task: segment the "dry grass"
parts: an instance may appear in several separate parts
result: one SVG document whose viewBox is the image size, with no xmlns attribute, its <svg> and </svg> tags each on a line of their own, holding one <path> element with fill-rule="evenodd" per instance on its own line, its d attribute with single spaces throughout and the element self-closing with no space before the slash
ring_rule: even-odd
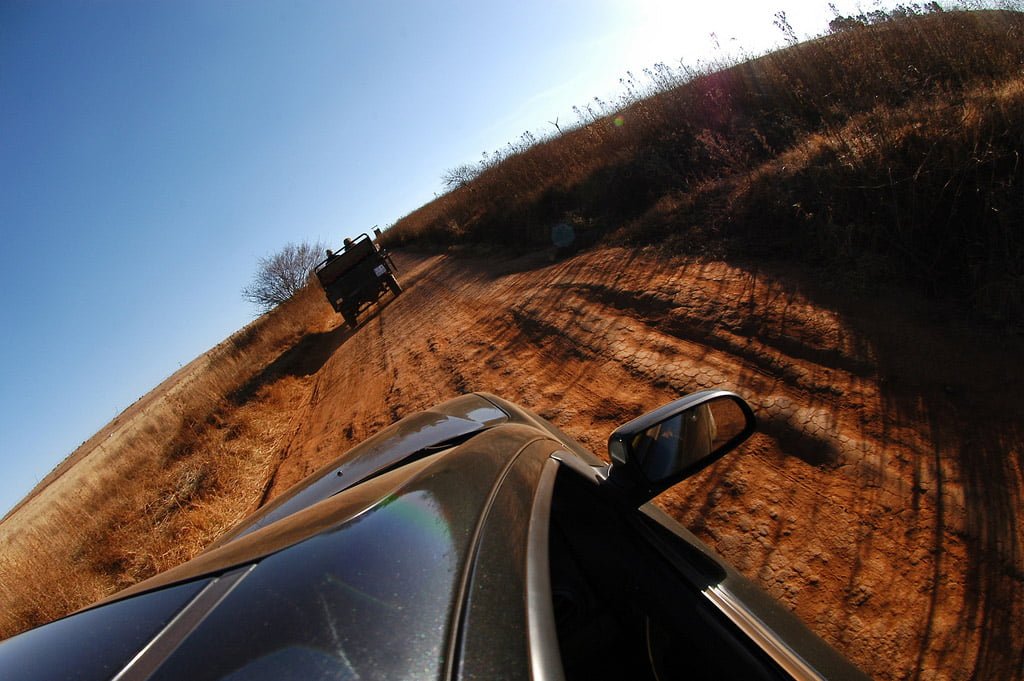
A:
<svg viewBox="0 0 1024 681">
<path fill-rule="evenodd" d="M 851 283 L 903 280 L 931 294 L 961 299 L 987 318 L 1015 323 L 1024 320 L 1024 216 L 1020 192 L 1024 182 L 1024 109 L 1021 97 L 1024 57 L 1024 14 L 1009 10 L 928 14 L 857 27 L 738 64 L 697 71 L 659 66 L 624 80 L 625 92 L 617 103 L 596 102 L 580 110 L 581 126 L 540 144 L 527 136 L 478 168 L 454 174 L 467 182 L 399 221 L 385 233 L 386 242 L 437 248 L 456 243 L 492 244 L 504 248 L 549 246 L 556 231 L 572 226 L 577 247 L 598 241 L 665 244 L 674 250 L 698 254 L 791 257 L 824 265 Z"/>
<path fill-rule="evenodd" d="M 279 372 L 267 376 L 266 369 L 309 333 L 322 330 L 333 318 L 319 288 L 310 286 L 287 303 L 228 338 L 115 420 L 117 427 L 108 427 L 68 458 L 74 465 L 60 465 L 0 526 L 0 540 L 5 548 L 0 558 L 0 639 L 61 616 L 115 591 L 189 559 L 254 509 L 294 427 L 289 421 L 310 378 Z"/>
</svg>

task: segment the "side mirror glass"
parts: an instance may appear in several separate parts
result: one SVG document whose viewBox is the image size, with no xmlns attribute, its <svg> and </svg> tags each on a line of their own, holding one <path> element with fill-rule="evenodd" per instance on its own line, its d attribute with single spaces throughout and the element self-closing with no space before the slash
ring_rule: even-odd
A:
<svg viewBox="0 0 1024 681">
<path fill-rule="evenodd" d="M 737 395 L 724 391 L 702 391 L 688 396 L 646 414 L 618 428 L 609 439 L 609 451 L 613 462 L 609 472 L 609 479 L 630 491 L 641 503 L 704 468 L 746 440 L 757 425 L 750 406 Z"/>
</svg>

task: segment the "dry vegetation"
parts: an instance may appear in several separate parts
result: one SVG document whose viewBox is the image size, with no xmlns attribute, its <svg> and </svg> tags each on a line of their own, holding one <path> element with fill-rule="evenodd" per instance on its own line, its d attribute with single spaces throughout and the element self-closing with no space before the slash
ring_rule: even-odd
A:
<svg viewBox="0 0 1024 681">
<path fill-rule="evenodd" d="M 297 401 L 290 399 L 306 378 L 294 348 L 333 320 L 319 288 L 307 287 L 293 299 L 239 331 L 173 376 L 86 443 L 50 475 L 0 524 L 0 603 L 0 639 L 71 612 L 117 590 L 191 558 L 259 505 L 282 448 L 294 426 L 290 421 Z"/>
<path fill-rule="evenodd" d="M 436 247 L 456 243 L 497 244 L 503 247 L 547 244 L 570 225 L 580 245 L 603 239 L 609 243 L 661 243 L 677 252 L 721 256 L 791 257 L 825 266 L 841 275 L 843 283 L 865 288 L 878 281 L 907 281 L 929 294 L 961 299 L 990 320 L 1019 324 L 1024 317 L 1024 210 L 1021 199 L 1024 176 L 1024 13 L 1009 11 L 925 13 L 879 23 L 835 22 L 837 33 L 729 67 L 696 71 L 659 66 L 647 71 L 645 79 L 627 77 L 621 101 L 609 105 L 599 100 L 581 110 L 579 128 L 538 145 L 530 134 L 475 167 L 457 167 L 444 178 L 455 189 L 399 221 L 385 234 L 388 243 Z M 790 37 L 791 31 L 780 14 L 778 25 Z"/>
</svg>

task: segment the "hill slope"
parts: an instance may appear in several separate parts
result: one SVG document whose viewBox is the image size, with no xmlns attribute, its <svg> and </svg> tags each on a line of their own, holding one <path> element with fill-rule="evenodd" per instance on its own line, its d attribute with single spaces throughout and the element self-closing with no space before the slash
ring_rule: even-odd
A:
<svg viewBox="0 0 1024 681">
<path fill-rule="evenodd" d="M 783 257 L 823 265 L 846 284 L 862 287 L 908 283 L 925 293 L 965 303 L 980 318 L 1024 325 L 1024 207 L 1022 201 L 1024 142 L 1024 12 L 940 12 L 860 26 L 720 70 L 702 72 L 656 67 L 644 79 L 631 77 L 621 101 L 581 112 L 585 125 L 538 145 L 530 135 L 489 157 L 498 161 L 462 173 L 474 179 L 398 221 L 386 235 L 392 244 L 496 244 L 503 248 L 558 242 L 660 244 L 677 252 L 723 256 Z"/>
</svg>

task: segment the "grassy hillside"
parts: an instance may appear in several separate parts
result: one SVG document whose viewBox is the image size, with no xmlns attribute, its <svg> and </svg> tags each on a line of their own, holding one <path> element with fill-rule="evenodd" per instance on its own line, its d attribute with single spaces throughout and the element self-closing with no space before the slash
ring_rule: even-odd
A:
<svg viewBox="0 0 1024 681">
<path fill-rule="evenodd" d="M 296 405 L 292 395 L 307 374 L 301 362 L 310 360 L 301 341 L 317 338 L 321 323 L 335 324 L 319 288 L 309 286 L 291 300 L 237 332 L 167 380 L 84 443 L 38 485 L 0 524 L 0 603 L 0 639 L 64 615 L 124 587 L 187 560 L 263 502 L 260 495 L 274 469 Z"/>
<path fill-rule="evenodd" d="M 987 319 L 1019 324 L 1024 318 L 1024 82 L 1024 14 L 1008 11 L 928 13 L 874 24 L 850 23 L 832 35 L 713 72 L 693 73 L 660 66 L 625 81 L 626 93 L 614 107 L 599 102 L 578 112 L 591 122 L 538 145 L 527 135 L 492 164 L 454 170 L 448 179 L 476 177 L 398 221 L 386 234 L 387 243 L 435 248 L 460 243 L 537 247 L 573 237 L 576 245 L 599 241 L 663 244 L 675 251 L 718 256 L 790 257 L 826 266 L 845 283 L 863 287 L 877 281 L 906 281 L 931 295 L 961 299 Z"/>
</svg>

